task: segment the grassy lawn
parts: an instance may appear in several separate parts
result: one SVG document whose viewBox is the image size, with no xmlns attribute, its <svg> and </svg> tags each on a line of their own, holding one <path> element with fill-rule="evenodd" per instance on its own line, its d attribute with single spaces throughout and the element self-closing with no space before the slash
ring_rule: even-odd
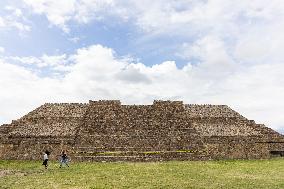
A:
<svg viewBox="0 0 284 189">
<path fill-rule="evenodd" d="M 243 188 L 259 189 L 264 188 L 270 189 L 275 188 L 284 188 L 284 159 L 273 159 L 269 160 L 245 160 L 223 161 L 189 161 L 179 162 L 175 161 L 165 162 L 139 163 L 122 162 L 116 163 L 71 163 L 70 167 L 59 169 L 58 162 L 50 162 L 49 170 L 45 170 L 39 161 L 0 161 L 0 188 L 19 188 L 23 189 L 32 188 L 58 188 L 62 189 L 67 188 L 133 188 L 230 188 L 234 188 L 238 189 Z"/>
</svg>

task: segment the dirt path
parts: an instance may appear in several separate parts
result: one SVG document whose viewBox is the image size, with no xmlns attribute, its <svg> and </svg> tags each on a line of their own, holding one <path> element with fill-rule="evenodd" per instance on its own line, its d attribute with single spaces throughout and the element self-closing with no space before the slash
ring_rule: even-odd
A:
<svg viewBox="0 0 284 189">
<path fill-rule="evenodd" d="M 12 172 L 14 171 L 8 170 L 0 170 L 0 177 L 3 177 L 10 174 L 14 174 Z"/>
<path fill-rule="evenodd" d="M 8 175 L 12 175 L 23 176 L 27 174 L 20 172 L 13 170 L 1 170 L 0 168 L 0 178 Z"/>
</svg>

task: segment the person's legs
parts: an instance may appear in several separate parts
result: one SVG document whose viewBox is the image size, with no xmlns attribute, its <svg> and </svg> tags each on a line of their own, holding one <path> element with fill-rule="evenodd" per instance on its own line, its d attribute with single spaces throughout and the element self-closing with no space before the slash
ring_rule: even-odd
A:
<svg viewBox="0 0 284 189">
<path fill-rule="evenodd" d="M 67 158 L 65 163 L 69 168 L 68 160 Z"/>
<path fill-rule="evenodd" d="M 45 167 L 46 170 L 48 166 L 48 160 L 44 160 L 43 164 Z"/>
<path fill-rule="evenodd" d="M 68 163 L 68 159 L 64 159 L 63 162 L 65 165 L 69 167 Z"/>
<path fill-rule="evenodd" d="M 60 169 L 62 167 L 63 163 L 63 159 L 61 157 L 60 162 Z"/>
<path fill-rule="evenodd" d="M 64 164 L 69 167 L 68 163 L 68 159 L 63 159 L 63 157 L 60 161 L 60 169 L 63 165 Z"/>
</svg>

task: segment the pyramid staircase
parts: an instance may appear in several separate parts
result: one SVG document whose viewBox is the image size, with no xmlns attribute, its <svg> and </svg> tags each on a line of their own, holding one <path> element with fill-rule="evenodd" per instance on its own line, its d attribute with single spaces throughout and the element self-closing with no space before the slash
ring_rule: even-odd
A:
<svg viewBox="0 0 284 189">
<path fill-rule="evenodd" d="M 151 161 L 174 160 L 203 159 L 207 159 L 207 154 L 203 151 L 204 147 L 199 135 L 193 127 L 191 127 L 191 123 L 181 118 L 185 113 L 184 108 L 182 104 L 175 105 L 171 104 L 165 104 L 157 102 L 153 106 L 132 106 L 122 105 L 117 101 L 107 101 L 108 103 L 101 101 L 91 102 L 86 112 L 82 125 L 78 129 L 74 149 L 74 158 L 79 161 Z"/>
</svg>

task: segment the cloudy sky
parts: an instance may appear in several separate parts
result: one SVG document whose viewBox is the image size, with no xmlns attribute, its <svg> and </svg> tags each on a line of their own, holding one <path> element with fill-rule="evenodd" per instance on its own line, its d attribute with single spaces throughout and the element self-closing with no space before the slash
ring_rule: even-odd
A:
<svg viewBox="0 0 284 189">
<path fill-rule="evenodd" d="M 12 119 L 17 119 L 45 102 L 86 102 L 90 99 L 120 99 L 123 104 L 151 104 L 154 99 L 173 100 L 182 100 L 186 103 L 209 104 L 227 104 L 248 118 L 283 132 L 284 126 L 284 0 L 145 0 L 141 1 L 131 0 L 0 0 L 0 123 L 10 123 Z"/>
</svg>

